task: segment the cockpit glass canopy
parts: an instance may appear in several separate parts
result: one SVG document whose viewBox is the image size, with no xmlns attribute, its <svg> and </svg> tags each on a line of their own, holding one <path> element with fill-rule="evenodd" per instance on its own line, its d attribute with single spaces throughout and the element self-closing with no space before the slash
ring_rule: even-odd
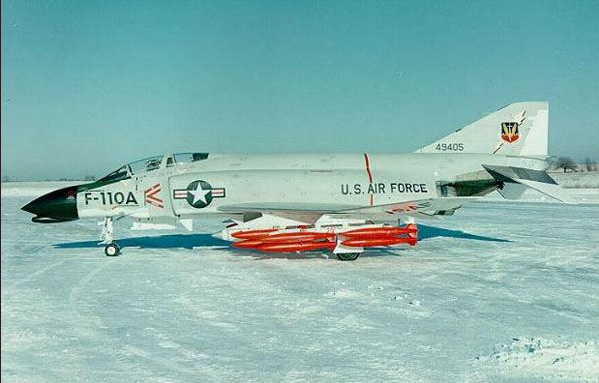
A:
<svg viewBox="0 0 599 383">
<path fill-rule="evenodd" d="M 116 181 L 128 178 L 129 176 L 128 166 L 126 165 L 112 172 L 104 177 L 99 180 L 101 181 Z"/>
<path fill-rule="evenodd" d="M 195 153 L 178 153 L 174 154 L 174 156 L 176 164 L 186 164 L 199 161 L 204 160 L 208 158 L 208 153 L 203 153 L 197 152 Z"/>
<path fill-rule="evenodd" d="M 164 155 L 159 155 L 133 162 L 122 167 L 101 178 L 100 181 L 119 181 L 130 177 L 133 175 L 138 175 L 142 173 L 152 171 L 160 168 Z M 197 152 L 191 153 L 177 153 L 172 156 L 168 155 L 166 162 L 167 167 L 191 163 L 207 159 L 208 157 L 208 153 Z"/>
<path fill-rule="evenodd" d="M 129 164 L 130 170 L 132 174 L 139 174 L 145 172 L 152 171 L 160 168 L 163 156 L 162 155 L 158 156 L 150 157 L 137 161 L 133 162 Z"/>
<path fill-rule="evenodd" d="M 134 174 L 140 174 L 146 172 L 155 170 L 160 168 L 163 156 L 160 155 L 133 162 L 122 167 L 112 172 L 106 176 L 100 179 L 100 181 L 117 181 L 125 179 L 130 177 Z"/>
</svg>

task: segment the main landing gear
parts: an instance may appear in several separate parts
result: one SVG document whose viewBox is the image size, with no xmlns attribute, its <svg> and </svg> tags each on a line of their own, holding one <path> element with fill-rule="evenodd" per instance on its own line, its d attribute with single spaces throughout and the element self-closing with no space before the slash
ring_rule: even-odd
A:
<svg viewBox="0 0 599 383">
<path fill-rule="evenodd" d="M 113 217 L 106 217 L 102 223 L 100 223 L 102 226 L 102 240 L 101 244 L 105 244 L 104 252 L 106 256 L 117 256 L 122 252 L 119 246 L 114 240 L 114 232 Z"/>
<path fill-rule="evenodd" d="M 341 261 L 354 261 L 359 257 L 361 253 L 357 252 L 355 253 L 338 253 L 336 254 L 337 258 Z"/>
</svg>

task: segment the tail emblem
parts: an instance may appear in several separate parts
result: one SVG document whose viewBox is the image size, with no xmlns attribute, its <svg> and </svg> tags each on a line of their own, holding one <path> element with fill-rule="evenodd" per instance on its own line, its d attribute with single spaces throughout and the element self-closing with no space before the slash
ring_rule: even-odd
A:
<svg viewBox="0 0 599 383">
<path fill-rule="evenodd" d="M 519 124 L 516 122 L 505 122 L 501 124 L 501 137 L 504 141 L 508 143 L 512 143 L 518 140 L 519 138 L 519 134 L 518 130 Z"/>
<path fill-rule="evenodd" d="M 503 141 L 508 143 L 512 143 L 518 140 L 520 136 L 519 133 L 519 126 L 523 123 L 526 118 L 526 111 L 524 110 L 518 115 L 514 118 L 515 122 L 505 122 L 501 123 L 501 137 Z"/>
</svg>

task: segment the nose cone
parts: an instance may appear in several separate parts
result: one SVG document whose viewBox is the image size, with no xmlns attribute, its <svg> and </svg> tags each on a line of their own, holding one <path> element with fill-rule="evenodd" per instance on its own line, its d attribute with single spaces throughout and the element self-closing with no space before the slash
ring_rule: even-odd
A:
<svg viewBox="0 0 599 383">
<path fill-rule="evenodd" d="M 26 211 L 35 215 L 33 222 L 60 222 L 74 220 L 78 219 L 77 205 L 76 201 L 77 193 L 77 187 L 73 186 L 57 190 L 44 195 L 34 200 L 21 208 Z"/>
</svg>

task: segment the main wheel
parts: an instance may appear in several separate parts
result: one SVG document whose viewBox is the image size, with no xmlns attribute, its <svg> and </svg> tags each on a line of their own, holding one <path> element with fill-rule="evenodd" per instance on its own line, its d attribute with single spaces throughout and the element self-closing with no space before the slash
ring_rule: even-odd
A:
<svg viewBox="0 0 599 383">
<path fill-rule="evenodd" d="M 357 259 L 360 255 L 360 253 L 340 253 L 336 254 L 337 258 L 341 261 L 353 261 Z"/>
<path fill-rule="evenodd" d="M 120 253 L 120 248 L 117 243 L 113 242 L 105 246 L 104 251 L 106 256 L 118 256 Z"/>
</svg>

